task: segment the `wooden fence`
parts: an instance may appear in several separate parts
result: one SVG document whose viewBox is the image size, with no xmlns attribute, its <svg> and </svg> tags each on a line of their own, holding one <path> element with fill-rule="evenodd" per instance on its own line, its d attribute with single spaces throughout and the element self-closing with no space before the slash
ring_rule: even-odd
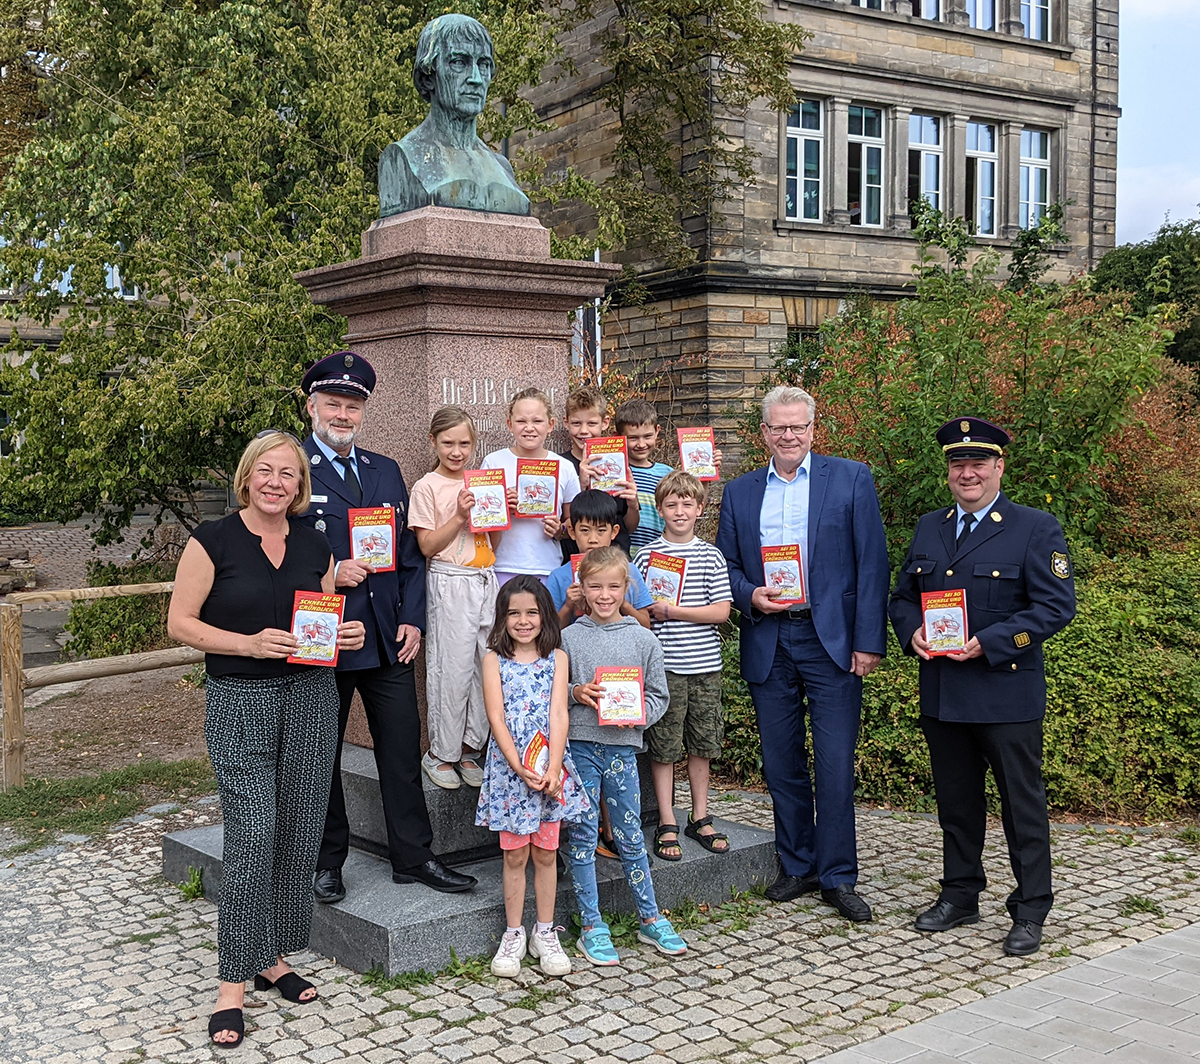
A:
<svg viewBox="0 0 1200 1064">
<path fill-rule="evenodd" d="M 202 662 L 205 654 L 187 647 L 181 647 L 24 669 L 22 643 L 23 611 L 27 608 L 43 608 L 65 602 L 140 595 L 170 593 L 174 582 L 154 583 L 53 591 L 12 592 L 0 606 L 0 673 L 3 687 L 2 724 L 0 731 L 0 792 L 23 785 L 25 780 L 24 761 L 25 732 L 24 719 L 24 690 L 106 676 L 119 675 Z"/>
</svg>

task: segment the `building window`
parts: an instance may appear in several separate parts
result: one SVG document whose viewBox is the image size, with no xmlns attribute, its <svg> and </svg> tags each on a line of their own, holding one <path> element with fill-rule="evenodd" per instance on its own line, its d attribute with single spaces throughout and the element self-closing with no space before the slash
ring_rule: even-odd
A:
<svg viewBox="0 0 1200 1064">
<path fill-rule="evenodd" d="M 850 0 L 852 6 L 856 6 L 861 8 L 875 10 L 882 10 L 882 0 Z"/>
<path fill-rule="evenodd" d="M 912 13 L 913 17 L 931 20 L 939 20 L 941 15 L 941 0 L 911 0 Z"/>
<path fill-rule="evenodd" d="M 851 104 L 849 108 L 849 122 L 847 207 L 852 225 L 881 226 L 883 211 L 884 136 L 883 131 L 883 110 L 879 107 Z"/>
<path fill-rule="evenodd" d="M 139 294 L 137 286 L 128 284 L 123 280 L 118 266 L 111 264 L 106 267 L 106 287 L 126 300 L 136 300 Z"/>
<path fill-rule="evenodd" d="M 1050 0 L 1021 0 L 1020 7 L 1021 18 L 1026 38 L 1048 42 L 1051 38 L 1050 9 Z"/>
<path fill-rule="evenodd" d="M 996 0 L 966 0 L 966 4 L 969 26 L 979 29 L 988 30 L 995 30 L 995 8 Z"/>
<path fill-rule="evenodd" d="M 910 210 L 915 203 L 923 198 L 935 209 L 941 208 L 943 161 L 940 118 L 913 113 L 909 121 L 908 196 Z"/>
<path fill-rule="evenodd" d="M 787 117 L 785 175 L 785 215 L 788 219 L 820 222 L 823 217 L 822 184 L 823 142 L 823 108 L 820 99 L 800 99 Z"/>
<path fill-rule="evenodd" d="M 996 185 L 998 165 L 996 126 L 988 123 L 969 121 L 967 125 L 966 144 L 966 165 L 965 188 L 968 219 L 972 224 L 974 233 L 983 236 L 995 236 L 997 231 L 996 212 Z"/>
<path fill-rule="evenodd" d="M 1019 221 L 1020 228 L 1027 229 L 1036 227 L 1045 215 L 1049 202 L 1050 176 L 1050 132 L 1025 128 L 1021 133 Z"/>
</svg>

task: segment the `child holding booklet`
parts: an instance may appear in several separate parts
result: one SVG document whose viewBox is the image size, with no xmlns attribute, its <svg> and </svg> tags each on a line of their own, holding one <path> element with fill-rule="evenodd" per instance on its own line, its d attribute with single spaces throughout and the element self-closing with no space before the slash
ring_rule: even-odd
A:
<svg viewBox="0 0 1200 1064">
<path fill-rule="evenodd" d="M 707 807 L 710 761 L 721 754 L 724 726 L 721 701 L 721 649 L 717 626 L 729 619 L 732 597 L 726 562 L 720 551 L 695 535 L 695 526 L 703 511 L 707 494 L 705 485 L 691 474 L 675 471 L 659 482 L 655 493 L 657 509 L 664 523 L 663 533 L 638 552 L 634 565 L 652 587 L 670 588 L 672 573 L 678 579 L 677 559 L 682 561 L 682 577 L 673 594 L 660 594 L 650 607 L 654 631 L 662 647 L 670 696 L 668 711 L 646 733 L 660 818 L 653 844 L 654 855 L 668 862 L 683 858 L 674 808 L 674 766 L 686 749 L 692 808 L 684 833 L 711 852 L 722 853 L 728 850 L 728 837 L 715 831 Z M 651 580 L 655 573 L 667 574 L 664 581 Z"/>
<path fill-rule="evenodd" d="M 686 952 L 687 945 L 657 908 L 641 824 L 640 789 L 636 758 L 642 743 L 643 725 L 602 725 L 599 709 L 602 687 L 596 683 L 597 668 L 641 668 L 643 681 L 644 721 L 652 725 L 666 711 L 668 695 L 662 652 L 655 637 L 632 618 L 620 614 L 629 577 L 628 557 L 614 545 L 593 550 L 581 561 L 579 575 L 589 612 L 564 631 L 561 639 L 570 661 L 570 724 L 568 739 L 590 805 L 582 819 L 569 825 L 569 857 L 582 927 L 578 946 L 592 964 L 611 967 L 620 961 L 609 931 L 600 914 L 595 866 L 601 784 L 621 862 L 640 915 L 638 939 L 671 956 Z"/>
<path fill-rule="evenodd" d="M 501 588 L 496 605 L 496 619 L 487 643 L 491 651 L 483 660 L 484 696 L 492 732 L 475 823 L 498 832 L 504 857 L 503 880 L 507 927 L 490 968 L 497 977 L 517 978 L 528 947 L 545 974 L 561 976 L 571 973 L 571 965 L 553 926 L 557 880 L 556 856 L 561 821 L 582 817 L 588 805 L 567 748 L 567 656 L 559 647 L 559 630 L 548 592 L 534 576 L 518 575 Z M 533 858 L 537 922 L 527 939 L 522 921 L 529 855 Z"/>
<path fill-rule="evenodd" d="M 431 781 L 441 788 L 480 787 L 484 775 L 478 761 L 487 739 L 488 729 L 480 671 L 494 617 L 494 605 L 498 587 L 494 569 L 494 547 L 504 532 L 471 533 L 468 519 L 476 498 L 465 486 L 464 477 L 477 443 L 475 424 L 464 409 L 446 405 L 432 416 L 429 435 L 437 456 L 437 467 L 413 485 L 408 520 L 427 562 L 427 685 L 429 750 L 422 759 L 422 768 Z"/>
<path fill-rule="evenodd" d="M 497 548 L 496 575 L 500 585 L 518 574 L 530 574 L 542 580 L 563 561 L 558 540 L 564 517 L 569 517 L 570 503 L 580 491 L 579 476 L 569 460 L 546 450 L 546 440 L 555 423 L 547 396 L 540 389 L 528 388 L 514 395 L 508 406 L 506 423 L 514 438 L 513 446 L 490 453 L 483 461 L 482 468 L 504 468 L 513 523 Z M 520 459 L 537 460 L 553 463 L 556 472 L 557 498 L 552 512 L 541 518 L 522 518 L 517 511 L 517 482 Z"/>
</svg>

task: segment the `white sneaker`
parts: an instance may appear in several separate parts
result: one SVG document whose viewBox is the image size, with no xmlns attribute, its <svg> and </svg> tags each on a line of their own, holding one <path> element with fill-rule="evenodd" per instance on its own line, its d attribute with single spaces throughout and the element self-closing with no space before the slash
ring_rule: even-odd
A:
<svg viewBox="0 0 1200 1064">
<path fill-rule="evenodd" d="M 520 973 L 522 959 L 526 956 L 527 950 L 526 933 L 523 927 L 513 931 L 505 931 L 499 947 L 491 963 L 490 969 L 494 976 L 504 978 L 516 978 Z"/>
<path fill-rule="evenodd" d="M 461 788 L 462 782 L 455 768 L 442 768 L 440 763 L 427 752 L 421 759 L 421 767 L 432 782 L 439 787 L 448 790 L 455 790 Z"/>
<path fill-rule="evenodd" d="M 529 951 L 532 956 L 538 959 L 540 968 L 544 974 L 554 976 L 564 976 L 572 973 L 572 962 L 561 945 L 556 931 L 561 930 L 553 927 L 543 932 L 535 927 L 530 936 Z"/>
</svg>

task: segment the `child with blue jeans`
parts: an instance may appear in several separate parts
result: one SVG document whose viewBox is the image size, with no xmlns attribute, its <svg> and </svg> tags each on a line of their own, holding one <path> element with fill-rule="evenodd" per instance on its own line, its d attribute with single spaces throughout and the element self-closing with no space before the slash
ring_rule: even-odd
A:
<svg viewBox="0 0 1200 1064">
<path fill-rule="evenodd" d="M 638 939 L 671 956 L 686 952 L 687 945 L 657 908 L 641 822 L 640 789 L 636 757 L 642 746 L 642 726 L 600 725 L 597 711 L 600 688 L 594 681 L 597 667 L 642 667 L 647 725 L 655 722 L 667 711 L 668 695 L 662 651 L 655 637 L 632 618 L 620 614 L 628 584 L 628 557 L 618 548 L 610 546 L 593 550 L 580 564 L 579 579 L 590 612 L 563 631 L 561 640 L 570 660 L 569 727 L 568 740 L 590 807 L 582 820 L 569 825 L 569 859 L 582 925 L 578 946 L 592 964 L 609 967 L 620 960 L 599 909 L 595 864 L 601 786 L 625 876 L 632 892 L 640 918 Z"/>
</svg>

